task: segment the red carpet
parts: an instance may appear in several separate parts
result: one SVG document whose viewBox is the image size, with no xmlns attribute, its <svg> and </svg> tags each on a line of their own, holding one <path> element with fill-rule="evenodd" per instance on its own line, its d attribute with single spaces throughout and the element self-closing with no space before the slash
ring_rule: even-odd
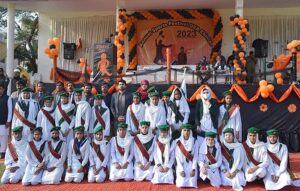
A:
<svg viewBox="0 0 300 191">
<path fill-rule="evenodd" d="M 59 190 L 70 191 L 68 190 L 75 191 L 86 191 L 90 190 L 97 191 L 147 191 L 179 191 L 183 190 L 194 191 L 199 190 L 208 191 L 231 190 L 231 187 L 223 187 L 219 189 L 211 187 L 208 183 L 205 183 L 201 181 L 198 184 L 199 189 L 180 189 L 173 185 L 154 185 L 148 182 L 137 182 L 133 181 L 129 182 L 113 182 L 107 181 L 103 183 L 98 184 L 94 183 L 92 184 L 85 181 L 81 184 L 67 183 L 63 183 L 59 185 L 42 185 L 25 187 L 20 184 L 10 185 L 1 185 L 0 188 L 1 191 L 55 191 Z M 300 154 L 290 154 L 291 166 L 292 170 L 295 172 L 298 177 L 300 177 Z M 255 191 L 261 191 L 265 190 L 263 184 L 257 183 L 248 183 L 244 190 Z M 290 186 L 281 190 L 295 191 L 300 189 L 295 187 Z"/>
</svg>

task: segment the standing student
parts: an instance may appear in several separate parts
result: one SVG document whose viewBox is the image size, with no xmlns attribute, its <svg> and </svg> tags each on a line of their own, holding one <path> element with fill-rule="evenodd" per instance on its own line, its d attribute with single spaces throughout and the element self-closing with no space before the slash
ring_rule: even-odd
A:
<svg viewBox="0 0 300 191">
<path fill-rule="evenodd" d="M 110 129 L 111 125 L 110 120 L 110 111 L 103 100 L 103 98 L 104 98 L 102 94 L 96 94 L 94 97 L 94 105 L 92 109 L 90 123 L 90 133 L 93 132 L 96 127 L 101 126 L 103 131 L 103 136 L 107 141 L 107 139 L 110 135 Z"/>
<path fill-rule="evenodd" d="M 128 107 L 126 115 L 126 122 L 128 125 L 128 129 L 131 135 L 133 136 L 138 134 L 140 129 L 140 122 L 144 120 L 146 106 L 141 102 L 141 93 L 137 92 L 134 92 L 133 94 L 132 92 L 133 100 L 132 104 Z"/>
<path fill-rule="evenodd" d="M 51 95 L 47 96 L 44 96 L 43 98 L 44 102 L 44 106 L 39 110 L 37 118 L 37 126 L 43 128 L 43 139 L 46 140 L 50 139 L 51 138 L 51 134 L 50 130 L 54 127 L 56 126 L 55 121 L 55 110 L 54 97 Z"/>
<path fill-rule="evenodd" d="M 0 158 L 2 159 L 5 157 L 5 153 L 8 139 L 9 129 L 11 127 L 12 115 L 12 100 L 9 96 L 5 94 L 6 90 L 6 85 L 2 83 L 1 85 L 0 83 L 0 104 L 1 108 L 0 113 Z"/>
<path fill-rule="evenodd" d="M 36 126 L 36 117 L 39 110 L 38 103 L 34 100 L 32 98 L 32 90 L 27 87 L 22 89 L 22 92 L 20 96 L 18 101 L 15 106 L 14 111 L 12 122 L 12 127 L 21 126 L 23 127 L 23 131 L 22 131 L 24 139 L 25 137 L 29 140 L 31 140 L 31 132 Z"/>
<path fill-rule="evenodd" d="M 225 103 L 221 106 L 220 105 L 219 114 L 219 120 L 218 133 L 220 137 L 220 140 L 223 141 L 223 132 L 226 128 L 230 128 L 233 129 L 234 134 L 234 138 L 240 142 L 241 142 L 242 138 L 242 122 L 240 113 L 240 109 L 239 105 L 235 104 L 232 103 L 232 94 L 229 90 L 224 92 L 223 91 L 223 95 Z"/>
<path fill-rule="evenodd" d="M 75 123 L 75 105 L 70 101 L 69 97 L 69 93 L 63 92 L 61 93 L 60 94 L 60 102 L 57 104 L 55 112 L 55 123 L 57 127 L 60 127 L 60 138 L 65 141 L 67 145 L 68 145 L 71 140 L 72 140 L 74 136 L 73 134 L 73 130 Z"/>
</svg>

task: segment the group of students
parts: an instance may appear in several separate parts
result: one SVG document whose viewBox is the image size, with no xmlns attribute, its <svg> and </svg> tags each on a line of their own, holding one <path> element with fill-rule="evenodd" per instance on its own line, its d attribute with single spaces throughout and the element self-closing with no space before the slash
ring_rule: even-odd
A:
<svg viewBox="0 0 300 191">
<path fill-rule="evenodd" d="M 58 100 L 54 101 L 54 95 L 43 96 L 44 106 L 39 109 L 39 104 L 32 98 L 31 88 L 23 88 L 17 102 L 14 107 L 12 121 L 12 140 L 8 143 L 5 158 L 6 169 L 1 179 L 2 183 L 15 183 L 21 180 L 23 185 L 50 184 L 59 184 L 63 176 L 66 182 L 81 182 L 87 173 L 88 182 L 103 182 L 107 177 L 112 181 L 124 180 L 149 181 L 155 184 L 173 184 L 176 178 L 176 187 L 197 187 L 198 178 L 209 181 L 213 187 L 230 186 L 236 190 L 242 190 L 246 183 L 259 179 L 264 179 L 266 190 L 276 190 L 291 184 L 291 178 L 288 172 L 288 151 L 285 145 L 278 141 L 278 131 L 272 129 L 268 131 L 268 143 L 258 141 L 258 129 L 254 128 L 248 129 L 247 142 L 241 143 L 242 124 L 238 105 L 232 103 L 232 94 L 228 91 L 224 92 L 225 103 L 220 107 L 215 99 L 211 98 L 211 90 L 207 87 L 202 90 L 196 105 L 195 120 L 196 130 L 188 123 L 190 111 L 184 92 L 179 88 L 175 88 L 172 92 L 164 91 L 161 100 L 159 93 L 153 86 L 146 91 L 149 99 L 141 102 L 141 91 L 132 93 L 132 103 L 126 108 L 126 116 L 111 121 L 110 114 L 110 109 L 103 100 L 105 95 L 99 94 L 94 95 L 92 104 L 85 99 L 81 88 L 74 89 L 74 104 L 68 92 L 60 92 Z M 115 121 L 116 134 L 111 138 L 111 127 Z M 122 100 L 122 96 L 116 94 L 111 102 Z M 119 89 L 124 85 L 124 81 L 118 81 Z"/>
</svg>

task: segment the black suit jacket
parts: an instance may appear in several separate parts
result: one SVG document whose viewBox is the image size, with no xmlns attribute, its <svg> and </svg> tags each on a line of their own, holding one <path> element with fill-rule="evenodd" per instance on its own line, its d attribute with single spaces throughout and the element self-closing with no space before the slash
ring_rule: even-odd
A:
<svg viewBox="0 0 300 191">
<path fill-rule="evenodd" d="M 112 95 L 111 100 L 111 106 L 110 108 L 113 115 L 116 120 L 119 116 L 125 116 L 126 114 L 127 109 L 128 107 L 132 102 L 132 94 L 127 91 L 124 92 L 125 96 L 125 103 L 119 104 L 118 103 L 118 95 L 121 93 L 117 92 L 116 92 Z M 125 107 L 124 112 L 125 113 L 120 113 L 119 110 L 120 107 Z"/>
</svg>

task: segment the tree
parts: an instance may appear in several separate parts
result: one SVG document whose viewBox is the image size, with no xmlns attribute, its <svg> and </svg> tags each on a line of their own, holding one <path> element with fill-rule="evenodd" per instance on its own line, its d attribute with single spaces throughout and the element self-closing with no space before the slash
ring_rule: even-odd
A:
<svg viewBox="0 0 300 191">
<path fill-rule="evenodd" d="M 20 62 L 25 62 L 28 68 L 28 72 L 37 73 L 37 62 L 36 64 L 38 45 L 37 39 L 38 33 L 38 22 L 39 18 L 37 12 L 28 11 L 16 10 L 15 21 L 16 19 L 15 26 L 15 41 L 17 45 L 14 51 L 15 57 Z M 0 26 L 2 26 L 0 29 L 2 31 L 6 31 L 7 25 L 7 8 L 0 8 Z"/>
</svg>

